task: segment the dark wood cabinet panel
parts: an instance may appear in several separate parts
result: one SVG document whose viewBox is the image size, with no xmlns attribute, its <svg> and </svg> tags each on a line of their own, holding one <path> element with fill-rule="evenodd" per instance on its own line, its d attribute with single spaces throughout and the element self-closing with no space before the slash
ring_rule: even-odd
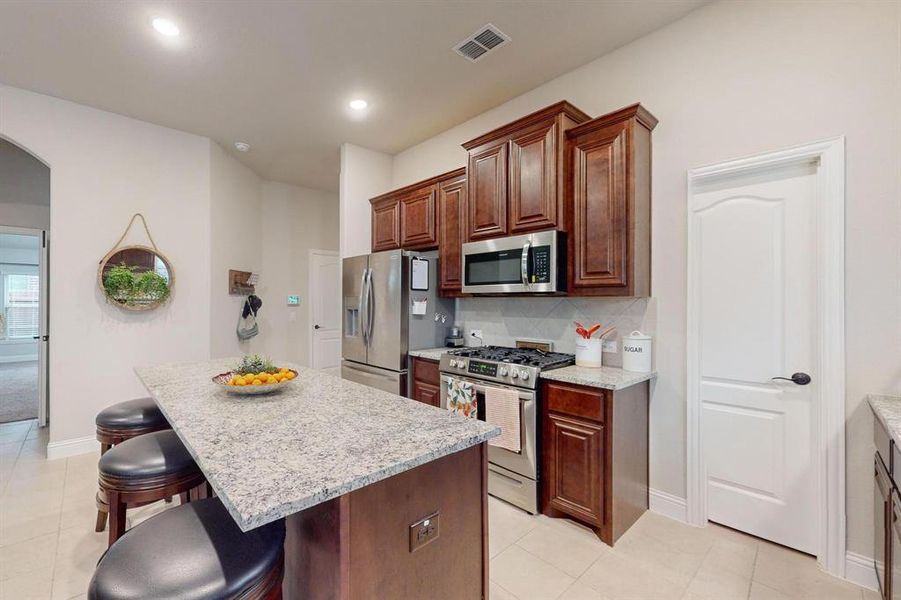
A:
<svg viewBox="0 0 901 600">
<path fill-rule="evenodd" d="M 612 391 L 566 383 L 543 381 L 542 388 L 541 426 L 543 435 L 541 495 L 543 512 L 546 516 L 572 518 L 593 529 L 603 542 L 612 545 L 648 508 L 648 383 L 642 383 L 620 390 Z"/>
<path fill-rule="evenodd" d="M 545 461 L 545 468 L 548 504 L 553 508 L 577 517 L 581 520 L 599 527 L 603 525 L 603 426 L 590 421 L 549 413 L 546 420 L 545 437 L 545 454 L 550 459 Z"/>
<path fill-rule="evenodd" d="M 519 233 L 532 230 L 554 228 L 558 223 L 557 166 L 557 125 L 555 119 L 551 121 L 511 139 L 509 149 L 509 215 L 511 233 Z"/>
<path fill-rule="evenodd" d="M 574 245 L 572 287 L 577 288 L 607 286 L 624 287 L 628 285 L 627 260 L 628 249 L 627 245 L 628 211 L 626 193 L 626 129 L 624 124 L 617 124 L 577 139 L 573 144 L 574 211 L 573 234 Z"/>
<path fill-rule="evenodd" d="M 507 163 L 508 145 L 504 142 L 470 153 L 468 164 L 467 225 L 467 241 L 495 237 L 507 234 Z"/>
<path fill-rule="evenodd" d="M 372 239 L 372 252 L 395 249 L 400 247 L 400 225 L 399 204 L 396 199 L 389 198 L 373 204 L 371 213 L 372 223 L 371 231 Z"/>
<path fill-rule="evenodd" d="M 412 399 L 437 407 L 440 405 L 440 390 L 438 386 L 434 386 L 423 382 L 414 380 L 413 385 Z"/>
<path fill-rule="evenodd" d="M 650 296 L 651 131 L 658 121 L 640 105 L 636 104 L 581 124 L 567 131 L 565 168 L 572 200 L 569 230 L 568 292 L 572 295 L 615 296 Z"/>
<path fill-rule="evenodd" d="M 437 185 L 431 184 L 414 191 L 400 198 L 401 248 L 420 249 L 433 248 L 438 244 L 436 222 L 436 207 Z"/>
<path fill-rule="evenodd" d="M 412 356 L 411 360 L 412 382 L 410 396 L 413 399 L 436 407 L 440 406 L 440 380 L 439 365 L 437 361 L 430 360 Z"/>
<path fill-rule="evenodd" d="M 438 223 L 439 269 L 439 289 L 443 294 L 460 292 L 462 288 L 462 245 L 465 235 L 465 223 L 466 193 L 467 189 L 465 173 L 442 182 L 438 185 Z"/>
</svg>

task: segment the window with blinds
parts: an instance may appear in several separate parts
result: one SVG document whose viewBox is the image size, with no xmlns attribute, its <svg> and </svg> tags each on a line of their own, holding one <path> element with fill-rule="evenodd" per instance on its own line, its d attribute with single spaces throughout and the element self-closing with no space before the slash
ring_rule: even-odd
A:
<svg viewBox="0 0 901 600">
<path fill-rule="evenodd" d="M 35 274 L 5 274 L 3 284 L 3 305 L 5 320 L 5 337 L 9 339 L 32 338 L 40 333 L 39 323 L 40 319 L 39 302 L 39 276 Z"/>
</svg>

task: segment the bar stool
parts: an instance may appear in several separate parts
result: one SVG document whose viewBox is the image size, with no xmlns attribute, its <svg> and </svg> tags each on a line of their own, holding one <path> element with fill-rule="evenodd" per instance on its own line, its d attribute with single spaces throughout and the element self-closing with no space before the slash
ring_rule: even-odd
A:
<svg viewBox="0 0 901 600">
<path fill-rule="evenodd" d="M 127 440 L 115 446 L 103 455 L 98 463 L 100 495 L 107 500 L 109 513 L 109 545 L 113 544 L 125 531 L 126 507 L 135 507 L 161 500 L 179 494 L 187 494 L 182 498 L 189 500 L 193 489 L 203 485 L 203 496 L 207 490 L 204 476 L 174 431 L 166 430 L 147 434 Z"/>
<path fill-rule="evenodd" d="M 116 403 L 101 411 L 95 418 L 97 440 L 101 443 L 101 457 L 113 446 L 140 435 L 171 428 L 169 424 L 156 404 L 150 397 Z M 108 511 L 106 499 L 99 492 L 96 499 L 98 510 L 95 531 L 100 532 L 105 529 Z"/>
<path fill-rule="evenodd" d="M 241 532 L 220 501 L 212 498 L 176 507 L 159 514 L 130 530 L 109 548 L 98 564 L 89 585 L 87 596 L 89 600 L 159 600 L 176 598 L 183 600 L 239 599 L 244 600 L 278 600 L 282 598 L 285 528 L 283 519 L 245 533 Z"/>
</svg>

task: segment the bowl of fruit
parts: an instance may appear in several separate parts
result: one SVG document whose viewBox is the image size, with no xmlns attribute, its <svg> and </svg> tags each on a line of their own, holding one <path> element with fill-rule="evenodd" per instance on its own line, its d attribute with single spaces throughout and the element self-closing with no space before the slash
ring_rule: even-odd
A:
<svg viewBox="0 0 901 600">
<path fill-rule="evenodd" d="M 270 393 L 284 389 L 290 386 L 297 376 L 297 371 L 283 367 L 277 367 L 270 360 L 257 355 L 244 357 L 241 362 L 230 371 L 216 375 L 212 379 L 213 383 L 222 387 L 226 392 L 238 395 L 254 395 Z"/>
</svg>

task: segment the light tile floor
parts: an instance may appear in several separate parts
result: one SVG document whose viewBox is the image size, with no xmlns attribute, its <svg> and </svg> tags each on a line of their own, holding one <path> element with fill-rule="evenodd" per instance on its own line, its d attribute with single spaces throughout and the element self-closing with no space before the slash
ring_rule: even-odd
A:
<svg viewBox="0 0 901 600">
<path fill-rule="evenodd" d="M 612 549 L 600 542 L 593 533 L 569 521 L 529 515 L 493 497 L 489 503 L 491 600 L 619 600 L 655 600 L 659 599 L 714 600 L 750 599 L 757 600 L 812 599 L 833 600 L 878 600 L 877 594 L 820 572 L 812 558 L 713 524 L 702 530 L 647 512 Z M 0 600 L 59 599 L 83 598 L 95 564 L 105 548 L 106 533 L 94 533 L 97 453 L 49 462 L 45 457 L 46 433 L 32 421 L 0 425 Z M 162 502 L 129 512 L 130 525 L 140 522 L 167 508 Z"/>
</svg>

